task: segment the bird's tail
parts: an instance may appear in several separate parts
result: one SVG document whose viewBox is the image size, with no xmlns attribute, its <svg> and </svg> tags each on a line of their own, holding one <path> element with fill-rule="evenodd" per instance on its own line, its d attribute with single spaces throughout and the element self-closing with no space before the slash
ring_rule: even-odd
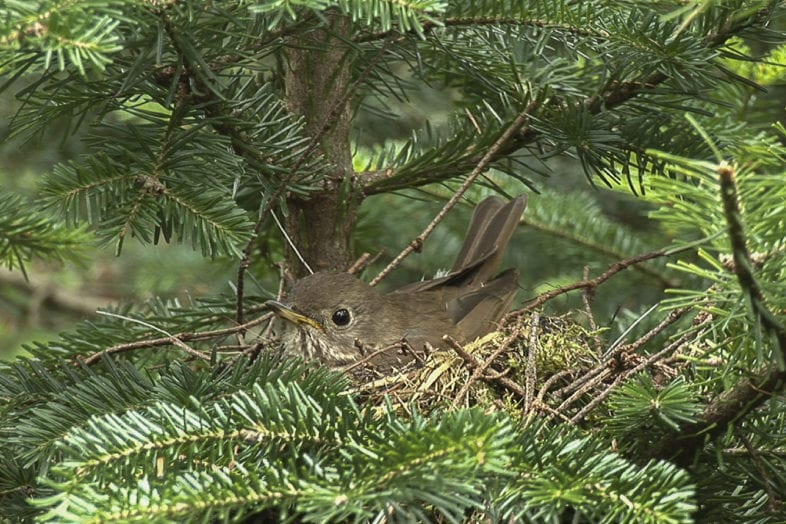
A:
<svg viewBox="0 0 786 524">
<path fill-rule="evenodd" d="M 495 276 L 507 246 L 525 208 L 527 203 L 527 195 L 522 195 L 508 202 L 497 196 L 488 197 L 477 205 L 469 226 L 463 245 L 449 273 L 443 276 L 410 284 L 395 291 L 397 293 L 416 293 L 441 288 L 460 288 L 468 291 L 485 285 Z"/>
<path fill-rule="evenodd" d="M 450 273 L 457 275 L 464 274 L 461 284 L 470 286 L 483 284 L 496 275 L 503 256 L 511 237 L 519 222 L 527 203 L 527 195 L 521 195 L 507 202 L 501 198 L 496 196 L 488 197 L 477 205 L 466 234 L 461 250 L 457 256 Z"/>
</svg>

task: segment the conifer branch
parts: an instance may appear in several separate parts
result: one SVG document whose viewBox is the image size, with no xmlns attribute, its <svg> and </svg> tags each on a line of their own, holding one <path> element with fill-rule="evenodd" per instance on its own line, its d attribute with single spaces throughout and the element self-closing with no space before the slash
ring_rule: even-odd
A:
<svg viewBox="0 0 786 524">
<path fill-rule="evenodd" d="M 646 100 L 646 95 L 657 96 L 661 85 L 670 80 L 670 75 L 658 70 L 645 78 L 627 81 L 613 79 L 595 95 L 566 104 L 555 98 L 544 101 L 537 107 L 542 111 L 530 114 L 533 120 L 558 120 L 575 114 L 577 110 L 585 110 L 591 115 L 596 115 L 616 108 L 636 99 Z M 770 13 L 770 9 L 761 9 L 753 16 L 741 21 L 731 21 L 722 28 L 705 38 L 704 43 L 707 49 L 715 49 L 724 45 L 728 40 L 751 26 L 767 18 Z M 397 179 L 398 171 L 397 167 L 359 173 L 359 180 L 362 184 L 365 193 L 369 195 L 399 189 L 389 181 Z M 412 177 L 408 177 L 409 187 L 434 183 L 455 176 L 455 172 L 465 172 L 472 166 L 478 164 L 487 151 L 484 147 L 476 150 L 471 149 L 456 163 L 452 174 L 432 172 L 413 183 Z M 497 148 L 489 162 L 495 162 L 511 155 L 543 137 L 543 132 L 531 126 L 525 126 L 502 147 Z M 633 143 L 626 143 L 623 147 L 628 153 L 647 158 L 645 149 Z"/>
<path fill-rule="evenodd" d="M 314 522 L 435 521 L 619 520 L 647 524 L 690 521 L 700 509 L 707 521 L 771 520 L 786 479 L 781 472 L 786 417 L 776 409 L 749 411 L 783 390 L 784 330 L 782 203 L 786 198 L 781 139 L 766 128 L 772 117 L 739 116 L 755 106 L 751 51 L 727 40 L 737 34 L 772 47 L 783 3 L 751 0 L 670 6 L 645 2 L 370 0 L 318 0 L 210 3 L 94 1 L 0 2 L 0 88 L 22 104 L 10 131 L 25 138 L 44 133 L 91 129 L 80 159 L 61 161 L 42 189 L 72 223 L 91 222 L 102 239 L 135 236 L 145 242 L 187 238 L 207 256 L 241 255 L 236 295 L 118 306 L 117 319 L 87 320 L 50 340 L 26 344 L 27 355 L 0 365 L 0 521 L 241 521 L 262 510 L 267 518 Z M 617 328 L 600 321 L 593 333 L 567 320 L 511 313 L 505 338 L 467 350 L 448 339 L 445 351 L 422 356 L 403 377 L 386 376 L 369 387 L 350 384 L 368 377 L 366 370 L 336 370 L 265 351 L 273 330 L 246 344 L 242 333 L 268 322 L 247 288 L 248 270 L 270 228 L 269 211 L 287 201 L 288 233 L 310 263 L 334 246 L 347 252 L 325 264 L 336 270 L 350 266 L 349 241 L 364 197 L 464 178 L 491 168 L 532 187 L 527 173 L 546 173 L 548 159 L 567 153 L 578 157 L 586 174 L 631 184 L 655 171 L 646 190 L 659 198 L 654 215 L 689 253 L 671 260 L 670 270 L 686 273 L 661 319 L 644 312 L 604 351 L 590 343 Z M 588 268 L 606 256 L 622 261 L 559 291 L 582 290 L 586 309 L 613 305 L 589 302 L 593 292 L 660 244 L 660 239 L 606 222 L 571 195 L 538 195 L 542 236 L 568 235 Z M 390 139 L 369 155 L 367 173 L 355 171 L 367 152 L 350 131 L 393 114 L 423 80 L 458 94 L 445 127 L 420 126 L 408 142 Z M 0 212 L 0 262 L 71 252 L 62 230 L 36 229 L 31 205 Z M 739 173 L 739 206 L 719 211 L 708 148 L 767 175 Z M 663 267 L 670 253 L 659 249 L 650 263 L 664 287 L 675 284 Z M 716 449 L 733 456 L 719 474 L 712 448 L 702 444 L 726 427 Z M 701 137 L 681 119 L 685 111 L 707 120 Z M 696 463 L 691 473 L 664 459 L 641 463 L 655 451 L 679 464 Z M 724 217 L 729 226 L 734 263 L 725 257 Z M 702 403 L 701 396 L 726 385 L 727 392 Z M 485 180 L 511 194 L 503 177 Z M 562 258 L 533 264 L 566 267 Z M 525 122 L 505 138 L 516 116 Z M 309 253 L 312 238 L 327 248 Z"/>
<path fill-rule="evenodd" d="M 4 193 L 0 195 L 0 266 L 6 266 L 10 271 L 18 267 L 27 279 L 26 264 L 35 258 L 60 261 L 71 260 L 79 260 L 81 255 L 80 248 L 92 238 L 84 228 L 69 229 L 54 221 L 50 215 L 36 208 L 33 203 L 16 195 Z"/>
<path fill-rule="evenodd" d="M 543 29 L 554 29 L 577 35 L 606 38 L 610 35 L 603 29 L 574 26 L 544 19 L 508 17 L 504 16 L 469 16 L 467 17 L 449 17 L 440 21 L 426 22 L 422 23 L 422 33 L 426 35 L 438 29 L 450 27 L 461 27 L 472 28 L 486 25 L 501 26 L 512 26 L 533 27 Z M 370 42 L 395 37 L 400 40 L 414 33 L 413 31 L 406 33 L 397 28 L 391 30 L 363 35 L 354 40 L 359 43 Z"/>
<path fill-rule="evenodd" d="M 723 164 L 717 169 L 720 180 L 721 197 L 734 259 L 734 270 L 741 288 L 749 298 L 755 322 L 759 323 L 775 337 L 776 349 L 781 355 L 775 357 L 776 361 L 765 369 L 758 370 L 751 377 L 743 379 L 711 402 L 695 423 L 685 426 L 677 433 L 669 434 L 652 448 L 648 456 L 654 458 L 668 459 L 683 466 L 689 465 L 695 454 L 708 439 L 724 433 L 730 424 L 743 418 L 784 389 L 786 382 L 786 371 L 776 362 L 783 362 L 786 355 L 786 330 L 773 313 L 767 308 L 762 291 L 754 275 L 740 210 L 734 171 L 731 166 Z"/>
<path fill-rule="evenodd" d="M 210 120 L 211 127 L 218 133 L 229 138 L 234 152 L 256 170 L 269 176 L 273 175 L 270 168 L 270 161 L 248 133 L 236 124 L 250 120 L 249 115 L 237 112 L 228 106 L 227 99 L 216 92 L 217 87 L 208 82 L 204 75 L 215 75 L 219 70 L 232 66 L 233 56 L 228 55 L 210 64 L 211 70 L 198 74 L 203 68 L 202 64 L 194 64 L 190 54 L 185 51 L 177 28 L 173 26 L 166 12 L 160 11 L 158 15 L 173 47 L 185 64 L 185 70 L 180 72 L 171 67 L 159 68 L 154 76 L 159 85 L 168 89 L 170 83 L 176 79 L 178 83 L 176 87 L 176 98 L 189 105 L 187 109 L 193 109 L 196 104 Z"/>
</svg>

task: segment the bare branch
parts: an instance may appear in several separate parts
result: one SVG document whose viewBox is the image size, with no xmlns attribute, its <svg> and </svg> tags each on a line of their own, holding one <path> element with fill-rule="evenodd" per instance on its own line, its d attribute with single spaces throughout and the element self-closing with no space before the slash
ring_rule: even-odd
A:
<svg viewBox="0 0 786 524">
<path fill-rule="evenodd" d="M 167 334 L 167 336 L 160 338 L 140 340 L 112 346 L 102 351 L 93 354 L 85 358 L 77 357 L 84 365 L 93 365 L 105 355 L 112 354 L 141 349 L 173 345 L 177 345 L 182 348 L 181 343 L 192 341 L 196 341 L 222 337 L 245 331 L 249 328 L 262 323 L 271 318 L 272 312 L 261 316 L 244 324 L 228 328 L 218 330 L 199 332 L 186 332 L 174 334 Z M 161 330 L 145 323 L 153 329 Z M 121 318 L 128 319 L 126 316 Z"/>
<path fill-rule="evenodd" d="M 529 120 L 531 114 L 538 105 L 534 101 L 518 115 L 505 131 L 487 151 L 461 186 L 419 236 L 410 242 L 408 246 L 369 283 L 373 286 L 379 283 L 390 271 L 396 267 L 408 256 L 415 251 L 419 251 L 425 240 L 450 211 L 479 176 L 487 170 L 498 150 L 518 132 Z"/>
<path fill-rule="evenodd" d="M 558 296 L 574 290 L 583 289 L 594 289 L 611 278 L 616 274 L 625 269 L 636 264 L 653 259 L 674 254 L 674 252 L 669 252 L 660 250 L 658 251 L 642 254 L 622 261 L 616 262 L 610 265 L 608 270 L 599 276 L 592 279 L 579 281 L 553 290 L 540 295 L 533 300 L 525 307 L 508 314 L 506 318 L 515 318 L 526 314 L 536 309 L 548 301 Z"/>
</svg>

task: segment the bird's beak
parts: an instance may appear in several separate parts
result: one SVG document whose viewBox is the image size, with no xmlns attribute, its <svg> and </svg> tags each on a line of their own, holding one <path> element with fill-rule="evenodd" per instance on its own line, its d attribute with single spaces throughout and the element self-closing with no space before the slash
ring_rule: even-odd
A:
<svg viewBox="0 0 786 524">
<path fill-rule="evenodd" d="M 308 325 L 323 332 L 324 329 L 321 323 L 309 317 L 303 315 L 293 310 L 291 306 L 275 300 L 269 300 L 264 303 L 265 305 L 281 318 L 297 325 Z"/>
</svg>

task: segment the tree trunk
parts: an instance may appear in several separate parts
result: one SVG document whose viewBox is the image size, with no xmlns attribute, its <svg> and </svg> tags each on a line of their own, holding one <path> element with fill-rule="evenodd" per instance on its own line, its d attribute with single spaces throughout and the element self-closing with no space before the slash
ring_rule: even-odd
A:
<svg viewBox="0 0 786 524">
<path fill-rule="evenodd" d="M 345 270 L 352 260 L 350 239 L 356 220 L 360 199 L 352 182 L 353 172 L 349 134 L 351 112 L 347 93 L 350 88 L 350 64 L 354 57 L 353 52 L 341 39 L 349 36 L 350 20 L 335 14 L 329 20 L 328 27 L 311 32 L 291 42 L 286 51 L 287 67 L 285 78 L 286 95 L 288 108 L 306 119 L 306 131 L 312 137 L 318 137 L 318 146 L 325 158 L 323 191 L 314 193 L 308 200 L 293 197 L 288 200 L 289 214 L 286 223 L 287 231 L 300 254 L 314 271 L 325 270 Z M 307 272 L 292 249 L 288 248 L 288 264 L 294 275 L 301 276 Z"/>
</svg>

